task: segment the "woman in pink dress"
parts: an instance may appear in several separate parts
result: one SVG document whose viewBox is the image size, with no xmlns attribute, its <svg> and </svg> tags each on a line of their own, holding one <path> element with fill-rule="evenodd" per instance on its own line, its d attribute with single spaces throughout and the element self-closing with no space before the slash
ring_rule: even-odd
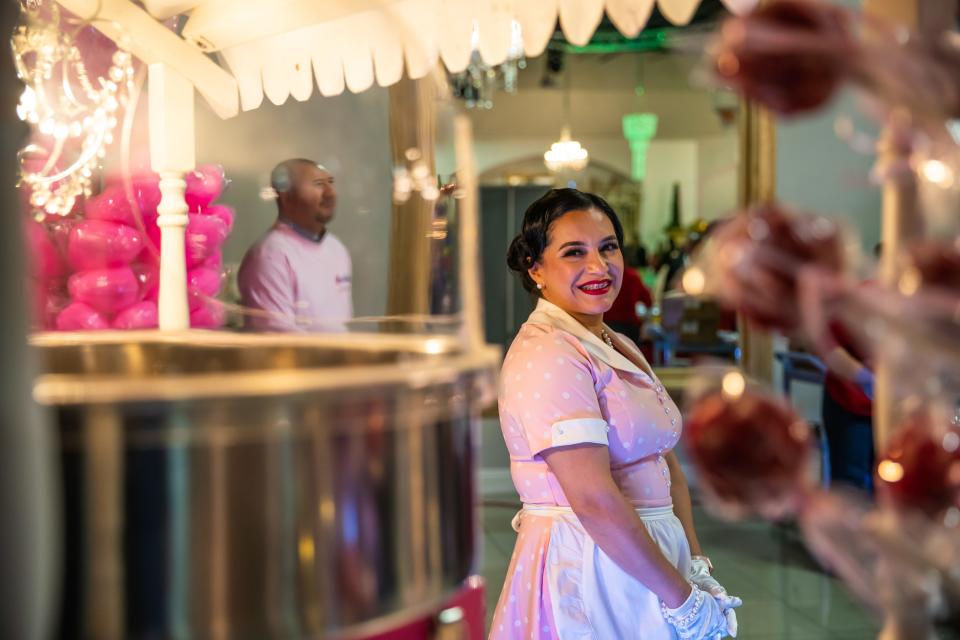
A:
<svg viewBox="0 0 960 640">
<path fill-rule="evenodd" d="M 637 638 L 648 640 L 719 638 L 736 633 L 735 607 L 739 605 L 710 574 L 712 566 L 701 553 L 693 525 L 688 487 L 673 450 L 681 433 L 681 414 L 636 346 L 603 324 L 603 315 L 617 296 L 623 273 L 622 228 L 613 210 L 601 197 L 571 189 L 553 189 L 527 208 L 521 231 L 508 250 L 508 265 L 521 275 L 526 289 L 537 294 L 539 302 L 509 349 L 501 373 L 499 399 L 500 424 L 511 459 L 511 475 L 524 506 L 513 521 L 519 535 L 491 626 L 491 639 L 592 638 L 602 640 Z"/>
</svg>

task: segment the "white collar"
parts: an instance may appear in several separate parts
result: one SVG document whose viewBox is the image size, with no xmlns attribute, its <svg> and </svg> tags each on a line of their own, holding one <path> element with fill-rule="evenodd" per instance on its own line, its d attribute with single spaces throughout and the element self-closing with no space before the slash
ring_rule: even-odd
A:
<svg viewBox="0 0 960 640">
<path fill-rule="evenodd" d="M 648 371 L 645 371 L 619 352 L 606 344 L 600 338 L 590 331 L 563 309 L 541 297 L 538 301 L 536 307 L 527 319 L 528 323 L 548 325 L 571 334 L 579 340 L 588 353 L 616 369 L 641 374 L 648 378 L 655 380 Z M 604 325 L 607 332 L 616 340 L 618 345 L 628 348 L 640 361 L 647 363 L 641 352 L 634 346 L 625 341 L 619 339 L 610 328 Z"/>
</svg>

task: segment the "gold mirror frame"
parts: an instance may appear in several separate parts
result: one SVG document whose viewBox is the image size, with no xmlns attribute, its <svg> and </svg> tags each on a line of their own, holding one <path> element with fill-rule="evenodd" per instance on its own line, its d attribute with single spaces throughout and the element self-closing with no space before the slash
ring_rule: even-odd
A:
<svg viewBox="0 0 960 640">
<path fill-rule="evenodd" d="M 743 103 L 740 116 L 740 143 L 741 157 L 739 177 L 739 202 L 742 207 L 773 200 L 776 195 L 776 121 L 769 111 L 753 103 Z M 773 381 L 773 342 L 771 333 L 757 329 L 747 324 L 741 316 L 737 321 L 740 333 L 741 367 L 748 376 L 769 383 Z"/>
</svg>

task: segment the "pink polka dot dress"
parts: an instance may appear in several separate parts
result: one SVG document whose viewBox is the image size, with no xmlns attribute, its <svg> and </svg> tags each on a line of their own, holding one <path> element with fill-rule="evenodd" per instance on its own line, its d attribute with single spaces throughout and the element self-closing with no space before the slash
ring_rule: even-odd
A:
<svg viewBox="0 0 960 640">
<path fill-rule="evenodd" d="M 691 556 L 681 526 L 671 509 L 670 474 L 664 456 L 677 444 L 681 431 L 681 414 L 634 344 L 620 336 L 616 345 L 631 354 L 629 359 L 611 348 L 558 307 L 542 299 L 508 350 L 501 372 L 499 396 L 500 425 L 510 455 L 512 480 L 525 506 L 513 523 L 519 534 L 489 634 L 492 639 L 616 638 L 671 639 L 676 635 L 660 614 L 658 598 L 638 581 L 625 573 L 590 539 L 571 510 L 562 490 L 541 454 L 550 448 L 585 443 L 608 446 L 612 475 L 624 496 L 637 508 L 643 522 L 667 558 L 687 576 Z"/>
</svg>

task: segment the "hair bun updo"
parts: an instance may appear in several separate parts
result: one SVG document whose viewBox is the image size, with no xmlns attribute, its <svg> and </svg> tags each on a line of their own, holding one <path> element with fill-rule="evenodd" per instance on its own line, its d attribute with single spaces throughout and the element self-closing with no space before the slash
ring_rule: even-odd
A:
<svg viewBox="0 0 960 640">
<path fill-rule="evenodd" d="M 524 275 L 534 264 L 535 260 L 529 247 L 520 233 L 513 240 L 510 245 L 507 252 L 507 264 L 510 269 Z"/>
</svg>

